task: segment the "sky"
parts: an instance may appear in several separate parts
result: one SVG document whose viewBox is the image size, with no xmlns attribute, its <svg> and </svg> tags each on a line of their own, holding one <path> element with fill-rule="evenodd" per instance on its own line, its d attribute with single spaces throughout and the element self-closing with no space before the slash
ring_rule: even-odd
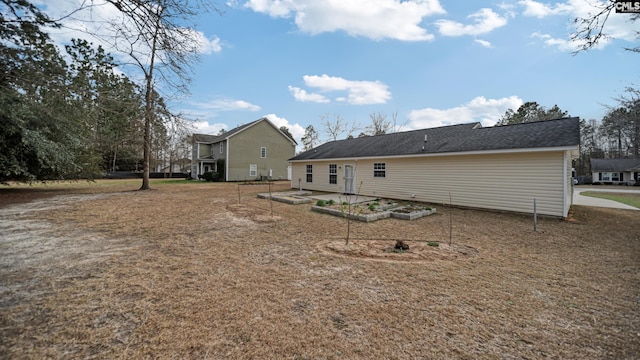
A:
<svg viewBox="0 0 640 360">
<path fill-rule="evenodd" d="M 612 13 L 603 30 L 609 37 L 587 52 L 573 53 L 577 45 L 568 39 L 575 30 L 574 19 L 594 11 L 597 0 L 537 1 L 532 0 L 470 1 L 406 0 L 231 0 L 215 3 L 222 13 L 204 12 L 194 19 L 200 61 L 194 65 L 188 94 L 167 98 L 172 110 L 192 119 L 195 133 L 215 134 L 266 116 L 277 126 L 287 126 L 299 144 L 306 127 L 311 125 L 319 132 L 321 143 L 330 139 L 321 123 L 338 117 L 360 128 L 352 135 L 357 136 L 371 121 L 370 114 L 382 114 L 395 121 L 397 130 L 402 131 L 481 121 L 483 126 L 492 126 L 510 109 L 517 110 L 524 102 L 533 101 L 547 108 L 557 105 L 572 116 L 599 120 L 629 86 L 638 87 L 640 55 L 623 49 L 637 46 L 636 32 L 640 30 L 640 21 L 630 22 L 631 15 Z M 52 36 L 58 44 L 68 43 L 71 37 L 87 38 L 97 44 L 101 42 L 78 30 L 89 29 L 93 32 L 110 31 L 100 22 L 118 12 L 109 5 L 98 6 L 68 15 L 82 0 L 37 0 L 36 4 L 55 19 L 63 17 L 63 29 L 52 31 Z M 127 60 L 115 52 L 116 59 Z"/>
</svg>

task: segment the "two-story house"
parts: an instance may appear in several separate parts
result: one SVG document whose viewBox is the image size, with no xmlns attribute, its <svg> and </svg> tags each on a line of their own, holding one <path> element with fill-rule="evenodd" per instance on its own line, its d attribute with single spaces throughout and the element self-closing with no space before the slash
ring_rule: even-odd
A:
<svg viewBox="0 0 640 360">
<path fill-rule="evenodd" d="M 191 177 L 197 180 L 201 174 L 211 171 L 219 173 L 223 181 L 236 181 L 257 180 L 269 178 L 273 180 L 290 179 L 290 169 L 288 159 L 295 155 L 296 142 L 266 118 L 262 118 L 255 121 L 239 126 L 220 135 L 193 134 L 192 141 L 192 164 Z"/>
</svg>

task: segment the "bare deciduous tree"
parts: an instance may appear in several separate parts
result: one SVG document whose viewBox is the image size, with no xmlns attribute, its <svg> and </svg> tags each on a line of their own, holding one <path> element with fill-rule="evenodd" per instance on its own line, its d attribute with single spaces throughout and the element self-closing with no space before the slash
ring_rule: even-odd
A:
<svg viewBox="0 0 640 360">
<path fill-rule="evenodd" d="M 371 125 L 367 128 L 370 135 L 379 135 L 388 133 L 394 131 L 394 127 L 392 122 L 388 119 L 386 114 L 382 112 L 378 112 L 376 113 L 372 113 L 369 115 L 371 120 Z"/>
<path fill-rule="evenodd" d="M 584 17 L 578 17 L 573 20 L 577 30 L 570 36 L 570 40 L 579 46 L 574 52 L 575 55 L 581 51 L 587 51 L 596 46 L 601 41 L 609 38 L 604 29 L 607 22 L 612 12 L 615 8 L 615 0 L 607 0 L 604 4 L 594 5 L 597 11 Z M 635 21 L 640 19 L 640 14 L 630 14 L 630 21 Z M 627 51 L 640 52 L 640 46 L 632 48 L 626 48 Z M 640 31 L 635 33 L 640 39 Z"/>
<path fill-rule="evenodd" d="M 326 114 L 321 117 L 321 122 L 323 126 L 325 131 L 329 136 L 334 141 L 338 139 L 341 135 L 346 133 L 348 138 L 350 136 L 360 128 L 358 124 L 354 121 L 349 123 L 343 119 L 341 115 L 337 114 L 330 115 Z"/>
<path fill-rule="evenodd" d="M 212 8 L 218 10 L 205 0 L 169 0 L 147 1 L 139 0 L 106 0 L 117 8 L 122 16 L 121 21 L 111 21 L 110 25 L 116 34 L 106 40 L 105 36 L 100 36 L 103 41 L 107 41 L 118 51 L 126 54 L 143 74 L 145 85 L 145 102 L 143 180 L 141 190 L 150 189 L 149 180 L 151 149 L 151 125 L 154 121 L 154 95 L 158 83 L 162 83 L 164 91 L 172 90 L 178 93 L 188 93 L 187 86 L 190 82 L 191 66 L 197 60 L 201 45 L 193 21 L 196 16 Z"/>
</svg>

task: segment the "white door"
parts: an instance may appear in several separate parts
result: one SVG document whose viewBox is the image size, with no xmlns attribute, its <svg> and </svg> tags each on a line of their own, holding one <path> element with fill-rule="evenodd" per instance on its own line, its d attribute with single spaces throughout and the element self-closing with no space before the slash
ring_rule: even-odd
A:
<svg viewBox="0 0 640 360">
<path fill-rule="evenodd" d="M 353 186 L 354 178 L 354 170 L 353 165 L 345 165 L 344 169 L 345 173 L 344 179 L 345 181 L 345 194 L 353 194 L 354 192 Z"/>
<path fill-rule="evenodd" d="M 292 167 L 290 164 L 287 168 L 287 180 L 292 180 Z"/>
</svg>

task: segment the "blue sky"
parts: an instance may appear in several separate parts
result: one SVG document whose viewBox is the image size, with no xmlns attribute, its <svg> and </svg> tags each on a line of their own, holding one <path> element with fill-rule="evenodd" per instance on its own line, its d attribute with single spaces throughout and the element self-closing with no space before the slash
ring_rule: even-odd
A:
<svg viewBox="0 0 640 360">
<path fill-rule="evenodd" d="M 233 0 L 219 6 L 225 13 L 206 13 L 196 20 L 201 43 L 201 61 L 195 65 L 189 96 L 170 99 L 172 108 L 194 118 L 196 132 L 213 134 L 267 116 L 278 126 L 287 126 L 299 142 L 305 127 L 313 124 L 324 142 L 330 137 L 323 131 L 322 118 L 339 116 L 346 121 L 364 127 L 370 124 L 370 113 L 384 113 L 389 119 L 397 112 L 397 125 L 406 130 L 477 121 L 490 127 L 510 108 L 515 110 L 526 101 L 535 101 L 546 107 L 557 105 L 571 115 L 587 119 L 601 119 L 608 105 L 614 105 L 627 86 L 638 86 L 640 55 L 625 51 L 624 47 L 636 47 L 635 32 L 640 30 L 640 22 L 629 22 L 630 15 L 612 13 L 604 30 L 611 37 L 592 50 L 573 55 L 576 44 L 569 41 L 574 18 L 592 12 L 597 1 L 571 0 L 564 2 L 515 1 L 353 0 Z M 66 20 L 65 29 L 53 35 L 62 44 L 71 37 L 88 37 L 74 31 L 80 27 L 78 20 L 110 15 L 114 11 L 105 6 L 91 13 L 81 12 Z M 39 4 L 55 17 L 68 11 L 76 0 L 47 0 Z"/>
</svg>

